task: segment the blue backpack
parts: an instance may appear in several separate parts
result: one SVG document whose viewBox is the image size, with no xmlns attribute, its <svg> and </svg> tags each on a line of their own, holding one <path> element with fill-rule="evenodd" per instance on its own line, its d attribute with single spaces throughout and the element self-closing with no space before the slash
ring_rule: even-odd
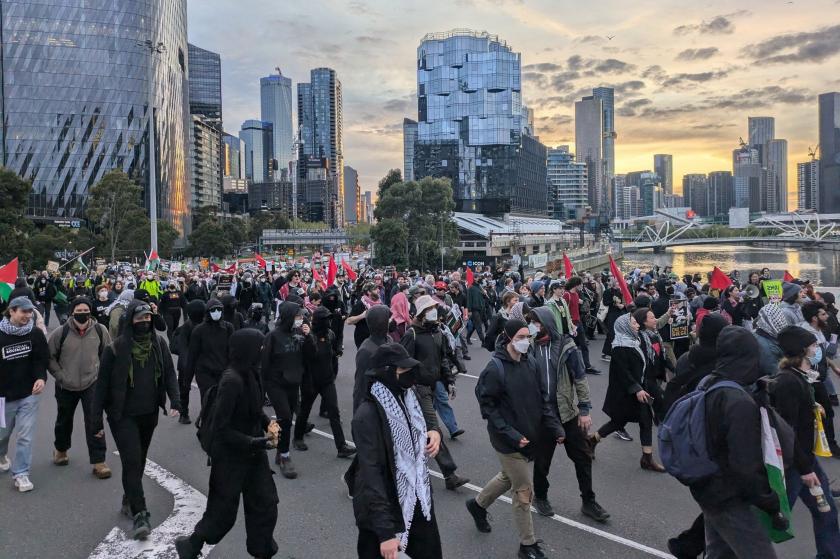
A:
<svg viewBox="0 0 840 559">
<path fill-rule="evenodd" d="M 710 456 L 707 440 L 706 423 L 706 395 L 720 388 L 733 388 L 745 391 L 737 382 L 724 380 L 707 388 L 712 376 L 706 376 L 698 385 L 696 390 L 687 394 L 675 402 L 668 412 L 658 431 L 659 453 L 666 471 L 686 486 L 714 475 L 720 471 L 720 467 Z"/>
</svg>

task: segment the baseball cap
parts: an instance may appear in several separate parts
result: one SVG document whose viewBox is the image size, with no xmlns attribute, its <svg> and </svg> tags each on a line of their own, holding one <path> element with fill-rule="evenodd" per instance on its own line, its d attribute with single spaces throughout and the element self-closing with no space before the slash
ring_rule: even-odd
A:
<svg viewBox="0 0 840 559">
<path fill-rule="evenodd" d="M 24 296 L 19 296 L 12 299 L 9 304 L 9 308 L 24 310 L 34 310 L 34 305 L 28 297 Z"/>
<path fill-rule="evenodd" d="M 150 306 L 144 303 L 136 306 L 133 311 L 132 318 L 136 318 L 147 315 L 151 315 L 152 313 Z"/>
</svg>

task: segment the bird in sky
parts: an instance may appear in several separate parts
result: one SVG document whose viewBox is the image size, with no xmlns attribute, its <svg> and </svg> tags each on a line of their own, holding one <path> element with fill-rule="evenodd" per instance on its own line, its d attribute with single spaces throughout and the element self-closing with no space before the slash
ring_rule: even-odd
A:
<svg viewBox="0 0 840 559">
<path fill-rule="evenodd" d="M 608 36 L 610 35 L 606 36 L 606 37 L 608 40 L 612 40 L 615 36 L 614 35 L 612 36 Z"/>
</svg>

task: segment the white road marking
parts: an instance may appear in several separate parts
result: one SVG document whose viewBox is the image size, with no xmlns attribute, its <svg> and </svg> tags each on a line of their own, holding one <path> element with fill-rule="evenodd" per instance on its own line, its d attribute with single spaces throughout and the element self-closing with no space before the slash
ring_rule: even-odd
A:
<svg viewBox="0 0 840 559">
<path fill-rule="evenodd" d="M 646 553 L 653 556 L 665 559 L 676 559 L 668 553 L 667 553 L 640 543 L 585 524 L 566 517 L 555 514 L 551 519 L 566 525 Z M 467 482 L 463 487 L 477 493 L 481 492 L 483 488 Z M 334 439 L 332 434 L 314 428 L 311 432 L 330 439 Z M 511 498 L 504 495 L 496 499 L 512 505 Z M 439 472 L 430 469 L 429 471 L 432 476 L 441 479 L 445 477 Z M 355 446 L 352 441 L 347 440 L 347 444 Z M 536 514 L 536 510 L 532 508 L 532 512 Z"/>
<path fill-rule="evenodd" d="M 178 536 L 190 534 L 206 508 L 207 500 L 203 494 L 173 474 L 154 462 L 147 459 L 144 473 L 175 497 L 173 510 L 165 521 L 153 529 L 149 537 L 144 541 L 130 539 L 120 527 L 114 527 L 90 555 L 88 559 L 133 559 L 137 558 L 172 559 L 179 558 L 174 546 L 174 539 Z M 205 556 L 209 553 L 213 546 L 205 545 L 203 551 Z"/>
<path fill-rule="evenodd" d="M 477 376 L 465 373 L 459 373 L 458 376 L 463 376 L 478 380 L 480 378 Z"/>
</svg>

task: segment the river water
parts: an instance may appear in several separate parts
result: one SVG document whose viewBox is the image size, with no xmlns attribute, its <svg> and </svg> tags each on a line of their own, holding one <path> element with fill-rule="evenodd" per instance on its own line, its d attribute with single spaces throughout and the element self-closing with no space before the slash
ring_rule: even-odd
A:
<svg viewBox="0 0 840 559">
<path fill-rule="evenodd" d="M 765 267 L 770 268 L 772 278 L 781 279 L 786 269 L 795 277 L 810 280 L 818 285 L 829 286 L 840 286 L 840 252 L 827 250 L 775 247 L 771 248 L 734 245 L 719 245 L 712 244 L 668 248 L 665 253 L 655 254 L 649 251 L 636 253 L 625 253 L 621 267 L 624 271 L 638 267 L 646 270 L 655 265 L 673 267 L 674 272 L 681 276 L 686 273 L 709 272 L 716 266 L 727 273 L 733 270 L 739 270 L 741 281 L 746 281 L 749 271 L 759 271 Z"/>
</svg>

